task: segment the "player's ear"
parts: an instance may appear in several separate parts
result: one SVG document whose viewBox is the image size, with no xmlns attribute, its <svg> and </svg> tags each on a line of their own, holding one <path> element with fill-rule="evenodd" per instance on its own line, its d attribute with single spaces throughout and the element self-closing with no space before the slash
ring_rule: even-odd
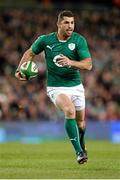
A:
<svg viewBox="0 0 120 180">
<path fill-rule="evenodd" d="M 59 28 L 60 27 L 61 21 L 58 20 L 57 23 L 57 27 Z"/>
<path fill-rule="evenodd" d="M 59 22 L 57 20 L 57 26 L 59 29 Z"/>
</svg>

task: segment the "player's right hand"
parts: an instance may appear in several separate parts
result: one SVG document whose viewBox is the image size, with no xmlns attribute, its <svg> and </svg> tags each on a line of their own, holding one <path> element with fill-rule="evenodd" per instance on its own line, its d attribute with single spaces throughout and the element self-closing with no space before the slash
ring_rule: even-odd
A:
<svg viewBox="0 0 120 180">
<path fill-rule="evenodd" d="M 26 77 L 23 77 L 18 69 L 17 71 L 16 69 L 15 76 L 16 78 L 21 81 L 27 81 Z"/>
</svg>

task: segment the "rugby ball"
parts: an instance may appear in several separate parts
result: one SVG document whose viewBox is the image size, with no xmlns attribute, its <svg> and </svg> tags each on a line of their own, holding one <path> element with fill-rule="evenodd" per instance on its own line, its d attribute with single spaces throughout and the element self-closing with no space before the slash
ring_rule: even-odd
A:
<svg viewBox="0 0 120 180">
<path fill-rule="evenodd" d="M 22 77 L 24 77 L 29 80 L 30 79 L 31 79 L 37 76 L 38 74 L 38 68 L 35 62 L 29 60 L 29 61 L 23 63 L 20 67 L 20 72 Z"/>
</svg>

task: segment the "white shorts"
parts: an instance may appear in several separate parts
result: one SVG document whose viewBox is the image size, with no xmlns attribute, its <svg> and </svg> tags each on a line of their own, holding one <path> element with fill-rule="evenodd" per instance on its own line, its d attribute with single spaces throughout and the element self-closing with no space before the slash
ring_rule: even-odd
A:
<svg viewBox="0 0 120 180">
<path fill-rule="evenodd" d="M 74 105 L 76 110 L 78 111 L 84 109 L 85 107 L 85 97 L 84 88 L 82 84 L 72 87 L 47 87 L 47 94 L 48 96 L 55 105 L 56 105 L 56 99 L 59 94 L 64 94 L 69 97 L 71 101 L 72 101 Z"/>
</svg>

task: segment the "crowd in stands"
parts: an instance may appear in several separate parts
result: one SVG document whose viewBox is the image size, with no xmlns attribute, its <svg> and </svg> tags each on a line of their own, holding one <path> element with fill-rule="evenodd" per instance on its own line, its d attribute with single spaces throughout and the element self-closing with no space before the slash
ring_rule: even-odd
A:
<svg viewBox="0 0 120 180">
<path fill-rule="evenodd" d="M 39 76 L 36 78 L 27 82 L 21 82 L 16 79 L 14 75 L 15 71 L 22 56 L 25 51 L 39 35 L 49 33 L 57 30 L 56 23 L 56 14 L 58 11 L 54 12 L 54 11 L 46 13 L 35 9 L 31 10 L 17 9 L 5 9 L 0 12 L 0 121 L 14 121 L 18 120 L 20 121 L 29 120 L 27 121 L 53 120 L 57 121 L 63 119 L 63 114 L 57 110 L 46 95 L 46 67 L 44 59 L 44 52 L 36 57 L 36 62 L 39 67 Z M 86 101 L 86 119 L 94 121 L 113 121 L 120 120 L 120 88 L 119 84 L 120 70 L 120 12 L 115 9 L 108 11 L 87 11 L 85 10 L 75 13 L 76 17 L 76 31 L 85 36 L 88 42 L 93 61 L 93 67 L 92 71 L 81 71 L 84 87 L 85 85 Z"/>
</svg>

